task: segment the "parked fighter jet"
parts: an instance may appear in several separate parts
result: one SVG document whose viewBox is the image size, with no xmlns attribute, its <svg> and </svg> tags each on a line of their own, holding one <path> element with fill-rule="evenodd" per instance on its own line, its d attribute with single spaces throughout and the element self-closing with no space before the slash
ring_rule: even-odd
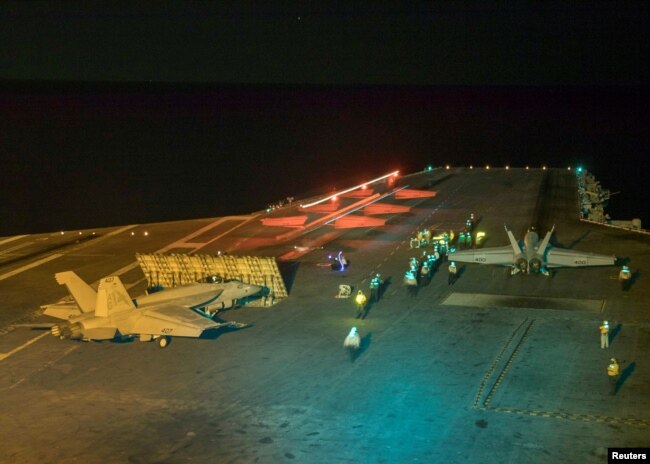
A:
<svg viewBox="0 0 650 464">
<path fill-rule="evenodd" d="M 481 249 L 459 251 L 451 253 L 448 259 L 463 262 L 511 266 L 511 275 L 519 273 L 539 273 L 549 276 L 548 268 L 566 267 L 601 266 L 614 265 L 617 257 L 592 253 L 569 250 L 550 246 L 549 242 L 555 227 L 549 230 L 540 244 L 537 231 L 533 228 L 528 230 L 522 242 L 517 243 L 512 232 L 505 227 L 510 241 L 510 246 L 485 248 Z"/>
<path fill-rule="evenodd" d="M 222 283 L 198 283 L 153 293 L 137 299 L 131 299 L 117 275 L 101 279 L 97 293 L 72 271 L 55 274 L 56 282 L 67 287 L 76 304 L 59 304 L 44 306 L 45 314 L 67 321 L 52 326 L 51 333 L 63 339 L 90 340 L 106 340 L 139 337 L 140 341 L 149 341 L 157 339 L 160 347 L 165 348 L 173 336 L 188 337 L 199 337 L 204 331 L 228 326 L 240 328 L 245 325 L 234 322 L 217 323 L 192 310 L 208 311 L 233 306 L 238 299 L 262 292 L 263 287 L 233 281 Z"/>
</svg>

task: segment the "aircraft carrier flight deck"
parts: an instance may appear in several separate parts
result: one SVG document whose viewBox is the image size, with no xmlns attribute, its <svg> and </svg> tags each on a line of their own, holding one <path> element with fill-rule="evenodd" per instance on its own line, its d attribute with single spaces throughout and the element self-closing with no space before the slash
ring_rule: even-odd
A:
<svg viewBox="0 0 650 464">
<path fill-rule="evenodd" d="M 408 211 L 384 214 L 385 225 L 338 229 L 322 222 L 307 228 L 272 225 L 302 213 L 299 199 L 280 209 L 247 215 L 0 238 L 0 463 L 53 462 L 230 462 L 234 463 L 439 462 L 605 462 L 608 447 L 650 446 L 650 288 L 645 275 L 650 266 L 650 236 L 579 221 L 576 176 L 571 169 L 442 168 L 397 178 L 395 187 L 434 192 L 435 196 L 385 197 L 378 204 L 408 206 Z M 137 253 L 177 253 L 277 257 L 289 296 L 269 307 L 244 307 L 218 313 L 219 318 L 247 323 L 250 327 L 199 339 L 175 338 L 165 350 L 153 343 L 64 341 L 27 325 L 52 321 L 41 314 L 40 306 L 60 301 L 68 292 L 54 280 L 54 273 L 73 270 L 87 282 L 118 274 L 132 297 L 143 294 L 148 284 L 135 258 Z M 430 282 L 411 293 L 401 282 L 410 259 L 423 251 L 410 248 L 410 238 L 424 227 L 439 231 L 460 229 L 471 212 L 478 218 L 477 228 L 487 234 L 483 247 L 508 246 L 504 223 L 519 240 L 530 226 L 536 226 L 541 237 L 555 225 L 552 246 L 617 256 L 616 266 L 554 269 L 551 275 L 508 275 L 502 267 L 463 263 L 456 281 L 449 286 L 446 261 L 436 268 Z M 365 319 L 357 319 L 353 299 L 335 298 L 342 283 L 366 291 L 371 277 L 380 272 L 386 284 L 381 299 L 369 307 Z M 606 369 L 611 356 L 624 361 L 617 394 L 610 394 Z M 359 329 L 362 347 L 352 360 L 343 350 L 343 340 L 353 325 Z M 330 270 L 328 254 L 343 251 L 350 264 L 343 272 Z M 609 348 L 601 349 L 599 326 L 605 318 L 612 326 Z M 622 263 L 629 265 L 634 277 L 625 292 L 618 279 Z M 341 208 L 360 199 L 341 198 Z"/>
</svg>

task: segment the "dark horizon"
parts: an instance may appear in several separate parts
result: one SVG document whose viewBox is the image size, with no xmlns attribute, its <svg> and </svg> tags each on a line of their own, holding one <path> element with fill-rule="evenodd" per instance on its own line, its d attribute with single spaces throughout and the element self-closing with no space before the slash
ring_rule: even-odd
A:
<svg viewBox="0 0 650 464">
<path fill-rule="evenodd" d="M 612 197 L 608 212 L 617 219 L 641 217 L 646 225 L 650 222 L 646 201 L 649 193 L 638 173 L 648 165 L 650 109 L 650 9 L 645 1 L 595 2 L 586 3 L 509 1 L 355 5 L 348 2 L 298 5 L 248 5 L 186 2 L 139 5 L 72 4 L 13 1 L 0 3 L 0 155 L 3 161 L 0 173 L 0 235 L 246 213 L 285 197 L 340 186 L 344 177 L 353 180 L 395 169 L 410 172 L 429 164 L 542 164 L 564 166 L 581 163 L 598 177 L 604 187 L 623 192 Z"/>
<path fill-rule="evenodd" d="M 649 149 L 650 91 L 644 87 L 596 86 L 472 86 L 276 86 L 135 84 L 13 83 L 0 90 L 0 151 L 6 159 L 2 185 L 2 235 L 78 229 L 122 224 L 155 222 L 248 213 L 280 199 L 344 187 L 343 180 L 360 181 L 398 168 L 404 173 L 422 169 L 425 165 L 547 165 L 552 168 L 581 165 L 594 173 L 604 187 L 621 193 L 613 197 L 606 211 L 615 219 L 639 217 L 648 225 L 648 208 L 638 198 L 647 198 L 647 188 L 635 181 Z"/>
</svg>

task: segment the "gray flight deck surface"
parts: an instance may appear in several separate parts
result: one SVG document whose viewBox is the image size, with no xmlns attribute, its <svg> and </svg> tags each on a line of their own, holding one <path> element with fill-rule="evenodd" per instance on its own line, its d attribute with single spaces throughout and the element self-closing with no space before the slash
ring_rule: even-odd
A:
<svg viewBox="0 0 650 464">
<path fill-rule="evenodd" d="M 577 221 L 577 189 L 574 173 L 563 170 L 440 170 L 410 178 L 413 187 L 425 185 L 429 177 L 437 197 L 389 202 L 414 206 L 409 214 L 393 215 L 384 227 L 334 231 L 326 226 L 281 243 L 275 238 L 291 229 L 260 226 L 266 214 L 98 229 L 94 238 L 84 239 L 93 231 L 25 236 L 11 241 L 0 237 L 0 320 L 4 333 L 0 338 L 0 462 L 234 462 L 249 463 L 424 462 L 606 462 L 606 447 L 650 446 L 650 287 L 645 276 L 650 266 L 650 237 Z M 146 287 L 133 255 L 158 251 L 281 256 L 295 250 L 309 251 L 286 268 L 290 297 L 271 308 L 242 308 L 219 316 L 251 324 L 252 328 L 224 333 L 213 339 L 176 339 L 163 351 L 154 343 L 76 343 L 22 327 L 7 330 L 8 324 L 33 320 L 39 305 L 55 302 L 67 294 L 53 279 L 54 272 L 73 270 L 90 283 L 119 270 L 133 297 Z M 506 246 L 505 222 L 520 240 L 528 226 L 537 224 L 542 234 L 555 223 L 554 243 L 563 247 L 627 257 L 636 276 L 630 290 L 623 293 L 617 280 L 619 267 L 558 269 L 551 279 L 538 275 L 508 277 L 502 268 L 466 264 L 456 284 L 448 287 L 446 263 L 414 297 L 401 284 L 410 257 L 420 253 L 408 248 L 408 239 L 419 226 L 459 229 L 471 211 L 481 218 L 478 229 L 487 232 L 486 246 Z M 366 320 L 356 320 L 352 301 L 333 298 L 342 282 L 367 290 L 370 275 L 377 271 L 390 282 L 381 301 L 371 307 Z M 606 369 L 610 355 L 626 360 L 619 392 L 610 397 Z M 361 352 L 353 362 L 344 352 L 342 341 L 352 325 L 357 325 L 363 340 Z M 334 272 L 324 265 L 326 252 L 343 249 L 352 266 L 345 272 Z M 599 322 L 606 316 L 613 327 L 610 349 L 600 350 Z M 297 214 L 294 206 L 271 215 Z"/>
</svg>

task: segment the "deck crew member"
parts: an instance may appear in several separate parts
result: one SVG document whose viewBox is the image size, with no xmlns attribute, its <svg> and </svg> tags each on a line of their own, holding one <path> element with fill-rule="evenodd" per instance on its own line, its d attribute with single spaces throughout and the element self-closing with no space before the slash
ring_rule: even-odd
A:
<svg viewBox="0 0 650 464">
<path fill-rule="evenodd" d="M 601 342 L 601 349 L 603 349 L 609 347 L 609 325 L 608 321 L 605 320 L 600 326 Z"/>
<path fill-rule="evenodd" d="M 355 302 L 357 307 L 357 313 L 356 317 L 357 319 L 361 317 L 362 317 L 364 311 L 367 298 L 364 293 L 360 290 L 359 290 L 355 298 Z"/>
<path fill-rule="evenodd" d="M 451 261 L 449 265 L 449 272 L 448 285 L 452 285 L 456 279 L 458 270 L 455 261 Z"/>
<path fill-rule="evenodd" d="M 610 395 L 615 395 L 617 389 L 618 381 L 620 374 L 620 368 L 618 360 L 615 358 L 611 358 L 609 364 L 607 368 L 607 373 L 609 378 L 611 390 L 610 388 Z"/>
</svg>

